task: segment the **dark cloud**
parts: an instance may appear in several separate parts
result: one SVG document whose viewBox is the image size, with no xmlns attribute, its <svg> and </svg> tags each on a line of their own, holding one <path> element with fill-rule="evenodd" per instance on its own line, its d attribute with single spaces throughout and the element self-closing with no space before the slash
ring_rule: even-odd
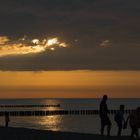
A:
<svg viewBox="0 0 140 140">
<path fill-rule="evenodd" d="M 0 70 L 42 70 L 51 69 L 55 70 L 88 69 L 130 69 L 139 70 L 140 66 L 139 62 L 140 58 L 139 54 L 140 50 L 140 40 L 139 42 L 140 34 L 140 0 L 11 0 L 0 0 L 0 35 L 4 35 L 13 38 L 17 38 L 21 37 L 25 35 L 33 37 L 55 36 L 59 36 L 65 40 L 69 43 L 71 47 L 69 49 L 59 50 L 53 53 L 44 52 L 44 53 L 28 56 L 30 55 L 22 56 L 8 57 L 0 58 Z M 100 44 L 106 40 L 109 40 L 112 47 L 100 48 Z M 79 40 L 76 43 L 75 40 Z"/>
<path fill-rule="evenodd" d="M 0 69 L 3 70 L 29 70 L 36 71 L 41 70 L 39 71 L 48 70 L 73 70 L 82 69 L 103 70 L 140 70 L 139 59 L 139 48 L 135 48 L 135 52 L 131 47 L 128 47 L 126 51 L 125 48 L 120 47 L 116 48 L 111 47 L 109 48 L 98 48 L 94 49 L 90 48 L 86 49 L 87 48 L 73 48 L 57 50 L 56 52 L 46 52 L 38 54 L 31 55 L 21 56 L 8 57 L 0 58 Z"/>
</svg>

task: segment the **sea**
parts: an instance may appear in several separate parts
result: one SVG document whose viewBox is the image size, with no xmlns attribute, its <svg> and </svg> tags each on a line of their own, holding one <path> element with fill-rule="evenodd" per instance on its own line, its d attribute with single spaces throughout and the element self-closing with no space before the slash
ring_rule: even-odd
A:
<svg viewBox="0 0 140 140">
<path fill-rule="evenodd" d="M 48 116 L 32 116 L 28 117 L 18 116 L 10 116 L 10 121 L 9 126 L 12 127 L 18 127 L 35 129 L 46 130 L 56 131 L 69 132 L 83 133 L 94 134 L 100 134 L 100 120 L 99 115 L 52 115 Z M 0 111 L 18 111 L 25 110 L 23 111 L 30 110 L 94 110 L 99 109 L 99 106 L 101 99 L 1 99 L 0 101 L 0 105 L 48 105 L 45 107 L 16 107 L 12 108 L 4 107 L 6 108 L 0 107 Z M 109 110 L 110 109 L 119 109 L 119 104 L 123 104 L 125 105 L 125 109 L 136 109 L 139 105 L 140 107 L 140 98 L 135 98 L 137 99 L 109 99 L 107 102 Z M 112 123 L 111 135 L 116 135 L 117 133 L 117 128 L 116 124 L 114 120 L 114 115 L 109 115 L 110 118 Z M 130 128 L 128 125 L 128 128 L 123 130 L 122 135 L 129 135 L 130 133 Z M 4 118 L 2 115 L 0 118 L 0 126 L 4 126 Z M 126 114 L 125 117 L 126 119 L 128 114 Z M 56 106 L 59 105 L 61 106 Z M 105 133 L 106 135 L 106 130 Z"/>
</svg>

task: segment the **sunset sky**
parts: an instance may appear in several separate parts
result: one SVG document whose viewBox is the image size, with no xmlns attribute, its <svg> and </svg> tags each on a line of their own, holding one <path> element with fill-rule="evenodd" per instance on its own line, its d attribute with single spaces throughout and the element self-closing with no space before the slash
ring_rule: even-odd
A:
<svg viewBox="0 0 140 140">
<path fill-rule="evenodd" d="M 105 93 L 109 94 L 110 97 L 140 97 L 140 54 L 140 0 L 1 0 L 0 3 L 0 98 L 89 98 L 100 97 Z"/>
<path fill-rule="evenodd" d="M 28 72 L 22 71 L 24 72 L 0 72 L 0 97 L 3 98 L 100 98 L 103 94 L 107 94 L 110 98 L 139 98 L 140 96 L 140 72 L 138 71 L 103 71 L 79 70 L 77 71 L 52 71 Z"/>
</svg>

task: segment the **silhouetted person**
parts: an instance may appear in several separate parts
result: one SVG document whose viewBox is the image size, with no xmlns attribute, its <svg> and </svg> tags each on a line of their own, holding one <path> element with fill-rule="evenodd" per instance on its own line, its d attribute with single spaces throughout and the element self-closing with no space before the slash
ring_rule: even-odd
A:
<svg viewBox="0 0 140 140">
<path fill-rule="evenodd" d="M 108 116 L 108 108 L 106 102 L 108 98 L 107 95 L 104 95 L 102 100 L 100 104 L 100 112 L 101 126 L 101 135 L 105 134 L 104 133 L 104 129 L 106 125 L 107 127 L 107 135 L 110 136 L 111 124 L 111 122 Z"/>
<path fill-rule="evenodd" d="M 134 134 L 138 139 L 139 137 L 138 128 L 140 128 L 140 107 L 139 107 L 128 116 L 127 121 L 127 123 L 129 119 L 129 123 L 132 131 L 131 133 L 131 137 L 134 137 Z"/>
<path fill-rule="evenodd" d="M 10 120 L 9 116 L 9 112 L 5 112 L 5 127 L 9 127 L 8 126 Z"/>
<path fill-rule="evenodd" d="M 116 112 L 118 113 L 115 114 L 114 120 L 116 121 L 118 128 L 117 136 L 121 136 L 122 129 L 125 122 L 124 117 L 124 110 L 125 106 L 124 105 L 120 105 L 120 110 Z"/>
</svg>

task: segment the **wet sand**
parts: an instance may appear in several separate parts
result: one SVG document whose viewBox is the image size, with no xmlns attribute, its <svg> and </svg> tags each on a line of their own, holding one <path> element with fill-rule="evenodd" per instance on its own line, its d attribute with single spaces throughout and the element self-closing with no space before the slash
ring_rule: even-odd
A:
<svg viewBox="0 0 140 140">
<path fill-rule="evenodd" d="M 128 136 L 117 137 L 115 136 L 109 136 L 111 137 L 97 135 L 91 134 L 82 134 L 78 133 L 64 132 L 58 132 L 43 130 L 38 130 L 22 128 L 14 128 L 8 127 L 10 128 L 0 127 L 0 140 L 127 140 L 132 139 Z"/>
</svg>

